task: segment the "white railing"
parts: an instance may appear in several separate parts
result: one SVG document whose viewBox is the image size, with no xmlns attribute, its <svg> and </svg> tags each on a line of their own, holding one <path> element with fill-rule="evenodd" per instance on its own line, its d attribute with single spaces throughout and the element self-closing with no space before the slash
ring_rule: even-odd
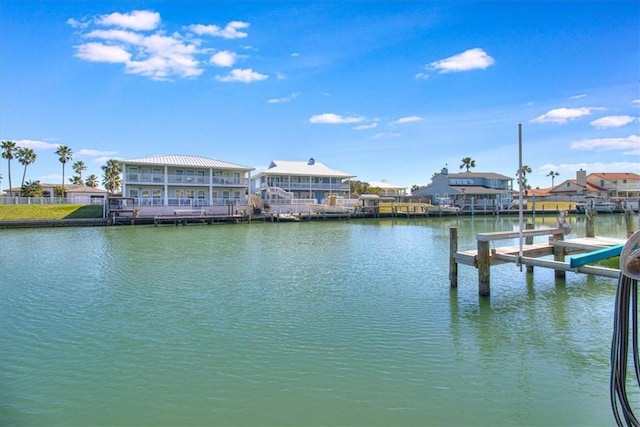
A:
<svg viewBox="0 0 640 427">
<path fill-rule="evenodd" d="M 274 195 L 283 199 L 293 199 L 293 194 L 279 187 L 275 187 L 271 186 L 273 187 L 268 187 L 267 190 L 268 195 Z"/>
<path fill-rule="evenodd" d="M 173 174 L 167 175 L 132 173 L 127 173 L 125 176 L 127 184 L 135 183 L 142 184 L 148 184 L 161 185 L 165 183 L 165 178 L 167 184 L 201 185 L 214 185 L 235 186 L 233 185 L 246 186 L 249 184 L 249 179 L 240 177 L 215 177 L 191 175 L 177 175 Z"/>
<path fill-rule="evenodd" d="M 85 195 L 75 195 L 68 197 L 7 197 L 9 196 L 0 197 L 0 204 L 6 205 L 10 204 L 15 205 L 40 205 L 63 204 L 88 204 L 103 205 L 106 201 L 106 197 L 93 197 Z"/>
</svg>

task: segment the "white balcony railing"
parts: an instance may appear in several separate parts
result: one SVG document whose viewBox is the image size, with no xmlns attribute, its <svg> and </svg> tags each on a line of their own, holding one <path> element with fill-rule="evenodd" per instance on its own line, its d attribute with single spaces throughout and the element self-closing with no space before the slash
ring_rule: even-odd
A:
<svg viewBox="0 0 640 427">
<path fill-rule="evenodd" d="M 202 186 L 206 185 L 227 186 L 247 186 L 249 183 L 249 179 L 240 177 L 217 177 L 201 176 L 179 175 L 161 175 L 133 173 L 129 173 L 125 175 L 127 184 L 135 183 L 146 184 L 162 185 L 166 183 L 171 185 Z"/>
</svg>

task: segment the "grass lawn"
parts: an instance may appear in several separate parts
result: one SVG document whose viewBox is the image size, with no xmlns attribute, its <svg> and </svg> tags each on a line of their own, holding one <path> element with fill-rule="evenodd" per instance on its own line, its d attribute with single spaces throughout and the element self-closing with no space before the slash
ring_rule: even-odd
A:
<svg viewBox="0 0 640 427">
<path fill-rule="evenodd" d="M 99 205 L 65 204 L 52 204 L 50 205 L 0 205 L 0 220 L 35 220 L 58 219 L 98 218 L 102 218 L 103 210 L 103 206 Z"/>
</svg>

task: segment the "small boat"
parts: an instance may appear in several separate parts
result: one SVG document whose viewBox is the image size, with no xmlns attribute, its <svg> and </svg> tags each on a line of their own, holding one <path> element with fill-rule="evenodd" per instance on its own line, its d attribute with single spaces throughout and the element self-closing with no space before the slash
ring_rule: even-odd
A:
<svg viewBox="0 0 640 427">
<path fill-rule="evenodd" d="M 297 222 L 302 220 L 298 214 L 288 213 L 280 213 L 275 215 L 275 220 L 278 222 Z"/>
<path fill-rule="evenodd" d="M 336 215 L 350 215 L 354 213 L 354 207 L 348 207 L 340 205 L 329 205 L 319 204 L 317 205 L 309 205 L 310 211 L 315 214 Z"/>
<path fill-rule="evenodd" d="M 613 213 L 615 209 L 615 204 L 612 202 L 597 202 L 599 203 L 595 203 L 594 208 L 595 211 L 599 213 Z"/>
</svg>

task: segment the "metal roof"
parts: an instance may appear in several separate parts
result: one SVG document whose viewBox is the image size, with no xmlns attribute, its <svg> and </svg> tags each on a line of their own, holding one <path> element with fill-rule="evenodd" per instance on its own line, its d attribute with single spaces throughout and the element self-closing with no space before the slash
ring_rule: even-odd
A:
<svg viewBox="0 0 640 427">
<path fill-rule="evenodd" d="M 369 182 L 369 186 L 372 187 L 376 187 L 382 189 L 399 189 L 406 190 L 406 187 L 395 185 L 389 184 L 387 181 L 383 180 L 381 181 L 373 181 Z"/>
<path fill-rule="evenodd" d="M 355 175 L 332 169 L 320 162 L 316 161 L 289 161 L 273 160 L 268 168 L 253 176 L 256 178 L 263 176 L 271 176 L 275 175 L 286 176 L 320 176 L 324 177 L 353 178 Z"/>
<path fill-rule="evenodd" d="M 159 156 L 155 156 L 142 158 L 119 160 L 119 163 L 124 164 L 142 164 L 168 166 L 197 167 L 221 169 L 228 169 L 250 171 L 256 169 L 254 168 L 209 158 L 199 156 L 183 155 L 161 155 Z"/>
<path fill-rule="evenodd" d="M 461 178 L 479 178 L 490 179 L 507 180 L 511 180 L 515 179 L 498 173 L 488 172 L 463 172 L 461 173 L 449 173 L 447 176 L 454 179 Z"/>
</svg>

